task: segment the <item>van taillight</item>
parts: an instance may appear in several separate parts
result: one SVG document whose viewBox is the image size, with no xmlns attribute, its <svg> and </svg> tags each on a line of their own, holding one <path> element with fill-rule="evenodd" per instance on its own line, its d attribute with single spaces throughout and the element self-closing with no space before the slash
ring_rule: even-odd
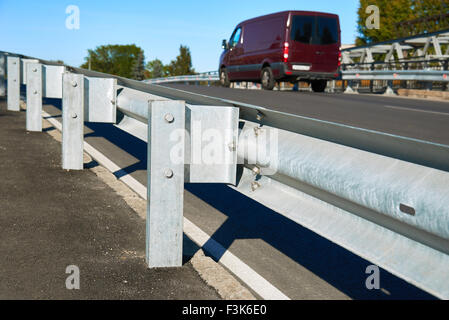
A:
<svg viewBox="0 0 449 320">
<path fill-rule="evenodd" d="M 288 61 L 289 55 L 289 43 L 287 42 L 284 43 L 283 57 L 283 61 L 286 62 Z"/>
<path fill-rule="evenodd" d="M 342 62 L 342 54 L 343 53 L 339 52 L 338 59 L 338 67 L 340 67 Z"/>
</svg>

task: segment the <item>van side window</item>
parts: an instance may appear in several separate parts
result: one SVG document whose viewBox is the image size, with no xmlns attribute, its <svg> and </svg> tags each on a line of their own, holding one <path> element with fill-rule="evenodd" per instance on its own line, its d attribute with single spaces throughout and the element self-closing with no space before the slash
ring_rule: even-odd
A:
<svg viewBox="0 0 449 320">
<path fill-rule="evenodd" d="M 235 47 L 238 43 L 240 39 L 241 35 L 242 28 L 237 28 L 239 29 L 236 29 L 231 37 L 229 44 L 230 44 L 230 47 Z"/>
<path fill-rule="evenodd" d="M 291 32 L 291 39 L 302 43 L 311 44 L 314 33 L 315 23 L 315 16 L 294 16 L 293 18 Z"/>
</svg>

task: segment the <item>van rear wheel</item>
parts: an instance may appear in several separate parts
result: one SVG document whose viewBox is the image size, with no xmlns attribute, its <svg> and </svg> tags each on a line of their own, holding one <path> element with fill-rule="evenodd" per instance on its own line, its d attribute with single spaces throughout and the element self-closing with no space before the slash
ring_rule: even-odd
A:
<svg viewBox="0 0 449 320">
<path fill-rule="evenodd" d="M 312 90 L 315 92 L 324 92 L 327 86 L 327 80 L 315 80 L 311 82 Z"/>
<path fill-rule="evenodd" d="M 262 88 L 266 90 L 273 90 L 273 89 L 275 85 L 275 80 L 273 74 L 273 73 L 270 67 L 265 67 L 264 69 L 263 67 L 261 74 L 261 78 Z"/>
<path fill-rule="evenodd" d="M 220 82 L 223 87 L 225 87 L 229 88 L 230 86 L 230 82 L 225 68 L 222 68 L 220 71 Z"/>
</svg>

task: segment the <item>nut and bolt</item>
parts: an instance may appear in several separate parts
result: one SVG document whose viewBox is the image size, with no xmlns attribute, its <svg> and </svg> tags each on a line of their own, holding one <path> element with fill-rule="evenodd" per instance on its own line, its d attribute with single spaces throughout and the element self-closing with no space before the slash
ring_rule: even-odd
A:
<svg viewBox="0 0 449 320">
<path fill-rule="evenodd" d="M 254 174 L 255 175 L 260 175 L 261 171 L 261 168 L 260 168 L 256 166 L 252 169 L 252 171 Z"/>
<path fill-rule="evenodd" d="M 173 171 L 170 169 L 166 169 L 164 173 L 164 174 L 167 179 L 171 179 L 174 175 Z"/>
<path fill-rule="evenodd" d="M 77 114 L 74 112 L 72 112 L 71 115 L 72 118 L 75 119 L 77 118 Z"/>
<path fill-rule="evenodd" d="M 255 191 L 261 187 L 261 185 L 257 182 L 253 182 L 252 181 L 251 186 L 252 191 Z"/>
<path fill-rule="evenodd" d="M 77 87 L 77 85 L 78 85 L 76 81 L 72 81 L 72 83 L 71 83 L 73 87 Z"/>
<path fill-rule="evenodd" d="M 164 118 L 167 123 L 173 123 L 174 121 L 174 117 L 171 113 L 167 113 L 169 114 L 166 114 Z"/>
<path fill-rule="evenodd" d="M 263 113 L 259 112 L 258 111 L 256 118 L 258 121 L 262 121 L 265 116 Z"/>
</svg>

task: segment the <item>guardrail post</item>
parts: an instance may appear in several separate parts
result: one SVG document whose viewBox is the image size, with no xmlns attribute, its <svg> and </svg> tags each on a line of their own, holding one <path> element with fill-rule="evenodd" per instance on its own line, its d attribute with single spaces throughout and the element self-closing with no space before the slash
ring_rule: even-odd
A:
<svg viewBox="0 0 449 320">
<path fill-rule="evenodd" d="M 371 93 L 375 92 L 374 91 L 374 80 L 370 80 L 369 83 L 370 94 Z M 370 68 L 371 71 L 374 71 L 375 69 L 375 64 L 373 63 L 371 63 Z"/>
<path fill-rule="evenodd" d="M 12 111 L 20 111 L 20 59 L 17 57 L 7 57 L 7 75 L 8 79 L 7 84 L 7 110 Z"/>
<path fill-rule="evenodd" d="M 386 91 L 385 91 L 384 95 L 396 95 L 396 93 L 394 91 L 393 86 L 393 82 L 392 80 L 388 80 L 387 83 Z"/>
<path fill-rule="evenodd" d="M 447 58 L 444 62 L 444 70 L 449 70 L 449 61 Z M 449 82 L 445 84 L 445 90 L 448 91 L 449 91 Z M 447 51 L 449 54 L 449 45 Z"/>
<path fill-rule="evenodd" d="M 148 177 L 148 199 L 146 229 L 146 258 L 149 268 L 170 267 L 180 267 L 182 262 L 183 216 L 184 168 L 185 111 L 185 101 L 152 101 L 150 105 L 148 121 L 148 163 L 147 167 Z M 178 139 L 173 141 L 174 137 Z"/>
<path fill-rule="evenodd" d="M 0 96 L 5 96 L 6 94 L 5 80 L 6 70 L 6 59 L 4 54 L 0 53 Z"/>
<path fill-rule="evenodd" d="M 63 88 L 62 111 L 62 168 L 68 170 L 83 170 L 83 152 L 84 134 L 83 130 L 84 120 L 84 75 L 69 73 L 63 73 Z"/>
<path fill-rule="evenodd" d="M 42 130 L 42 65 L 37 63 L 30 63 L 26 65 L 27 81 L 26 90 L 26 102 L 27 106 L 26 115 L 26 129 L 29 131 L 41 132 Z"/>
<path fill-rule="evenodd" d="M 346 94 L 358 94 L 357 90 L 354 90 L 353 86 L 354 84 L 355 83 L 351 80 L 349 80 L 348 83 L 346 90 L 343 92 Z"/>
</svg>

